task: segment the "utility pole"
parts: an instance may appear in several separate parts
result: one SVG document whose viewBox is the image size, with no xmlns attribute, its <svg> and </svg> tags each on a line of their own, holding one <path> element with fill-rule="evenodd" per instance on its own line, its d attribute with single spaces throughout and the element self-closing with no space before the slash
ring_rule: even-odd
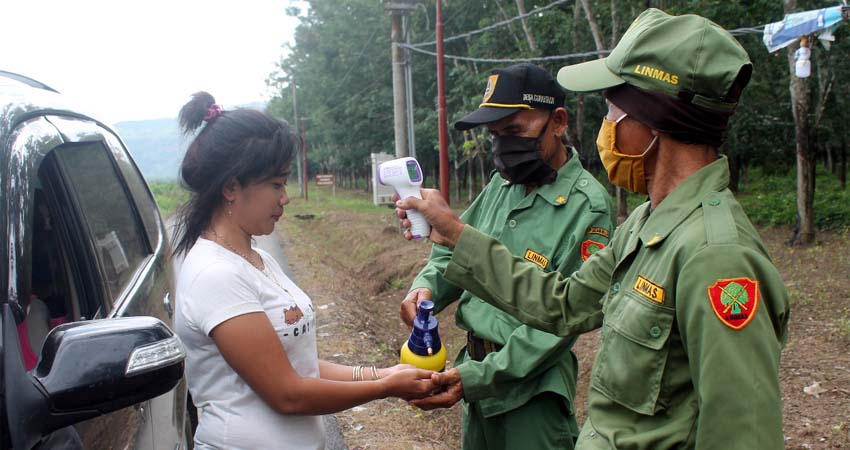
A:
<svg viewBox="0 0 850 450">
<path fill-rule="evenodd" d="M 395 152 L 397 158 L 409 156 L 407 110 L 405 98 L 407 94 L 405 79 L 405 64 L 404 51 L 399 45 L 403 43 L 404 37 L 402 22 L 404 17 L 411 13 L 415 8 L 416 0 L 389 0 L 384 2 L 385 12 L 391 16 L 391 26 L 393 90 L 394 118 Z"/>
<path fill-rule="evenodd" d="M 449 178 L 448 143 L 447 117 L 446 108 L 445 92 L 443 30 L 441 0 L 437 0 L 436 5 L 436 24 L 437 56 L 438 116 L 440 167 L 440 183 L 442 193 L 446 202 L 450 204 Z"/>
<path fill-rule="evenodd" d="M 302 159 L 302 168 L 303 166 L 302 175 L 303 173 L 302 180 L 303 198 L 308 201 L 308 185 L 307 156 L 306 128 L 303 123 L 308 119 L 303 117 L 301 119 L 301 145 L 302 149 L 301 153 Z"/>
<path fill-rule="evenodd" d="M 407 128 L 408 156 L 416 158 L 414 115 L 412 80 L 412 51 L 409 49 L 405 49 L 405 59 L 404 70 L 406 90 L 406 94 L 405 103 L 407 115 Z M 409 15 L 404 15 L 402 22 L 402 29 L 405 39 L 405 44 L 410 45 L 410 36 Z"/>
<path fill-rule="evenodd" d="M 299 134 L 297 103 L 295 77 L 293 73 L 290 84 L 292 88 L 293 108 L 293 130 L 295 135 L 298 136 Z M 298 175 L 299 195 L 303 197 L 306 191 L 303 187 L 303 177 L 302 173 L 303 171 L 300 158 L 295 157 Z"/>
</svg>

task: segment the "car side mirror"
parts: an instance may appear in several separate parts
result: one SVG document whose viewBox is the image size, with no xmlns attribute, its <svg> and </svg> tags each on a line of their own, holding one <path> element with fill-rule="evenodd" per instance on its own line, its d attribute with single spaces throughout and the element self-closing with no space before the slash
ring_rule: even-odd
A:
<svg viewBox="0 0 850 450">
<path fill-rule="evenodd" d="M 9 305 L 3 306 L 3 325 L 4 347 L 3 366 L 6 388 L 6 408 L 13 448 L 31 448 L 41 437 L 61 428 L 156 397 L 172 389 L 182 379 L 185 351 L 177 336 L 160 320 L 152 317 L 113 318 L 63 324 L 52 330 L 44 341 L 40 361 L 32 372 L 27 373 L 24 367 L 19 345 L 8 345 L 17 342 L 16 326 Z"/>
</svg>

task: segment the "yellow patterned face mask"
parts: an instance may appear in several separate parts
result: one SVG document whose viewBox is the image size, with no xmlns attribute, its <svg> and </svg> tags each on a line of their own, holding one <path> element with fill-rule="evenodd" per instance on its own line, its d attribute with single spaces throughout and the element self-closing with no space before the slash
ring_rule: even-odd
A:
<svg viewBox="0 0 850 450">
<path fill-rule="evenodd" d="M 597 145 L 601 160 L 607 172 L 611 183 L 632 192 L 646 194 L 648 193 L 644 165 L 645 156 L 654 146 L 659 136 L 655 136 L 645 151 L 638 155 L 630 155 L 621 153 L 616 147 L 616 125 L 625 118 L 627 113 L 614 121 L 604 118 L 597 138 Z"/>
</svg>

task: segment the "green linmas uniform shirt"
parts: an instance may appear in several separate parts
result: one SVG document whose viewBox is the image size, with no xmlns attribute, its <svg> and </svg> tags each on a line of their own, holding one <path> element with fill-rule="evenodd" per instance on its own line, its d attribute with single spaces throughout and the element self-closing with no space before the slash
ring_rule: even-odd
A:
<svg viewBox="0 0 850 450">
<path fill-rule="evenodd" d="M 555 182 L 542 186 L 527 195 L 525 185 L 510 185 L 499 175 L 495 173 L 485 189 L 462 215 L 463 220 L 504 243 L 511 254 L 533 263 L 533 268 L 541 273 L 558 272 L 567 275 L 578 269 L 589 255 L 607 245 L 613 222 L 610 197 L 602 186 L 582 168 L 577 153 L 572 149 L 570 159 L 559 171 Z M 554 392 L 564 396 L 569 402 L 571 411 L 577 373 L 577 363 L 570 350 L 575 339 L 560 337 L 524 326 L 521 322 L 444 279 L 442 273 L 452 256 L 451 249 L 434 244 L 428 263 L 411 285 L 411 290 L 423 287 L 431 289 L 437 312 L 459 300 L 456 316 L 457 325 L 479 337 L 504 346 L 501 350 L 490 354 L 481 362 L 468 359 L 462 351 L 455 364 L 461 374 L 465 400 L 478 401 L 484 416 L 489 417 L 507 412 L 521 406 L 539 392 Z"/>
<path fill-rule="evenodd" d="M 601 343 L 592 372 L 589 399 L 589 418 L 582 430 L 576 449 L 660 450 L 671 449 L 773 450 L 784 448 L 781 401 L 778 374 L 780 351 L 786 339 L 789 304 L 784 284 L 750 221 L 727 187 L 729 175 L 726 157 L 721 157 L 685 180 L 652 212 L 648 203 L 638 207 L 616 231 L 609 246 L 595 254 L 573 275 L 545 274 L 516 258 L 497 241 L 466 226 L 445 272 L 445 278 L 487 300 L 533 327 L 567 337 L 602 327 Z"/>
</svg>

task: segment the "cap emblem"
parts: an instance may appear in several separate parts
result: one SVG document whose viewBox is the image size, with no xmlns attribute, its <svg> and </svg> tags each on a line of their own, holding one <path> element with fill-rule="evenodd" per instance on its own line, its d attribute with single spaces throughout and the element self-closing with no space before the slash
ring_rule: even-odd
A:
<svg viewBox="0 0 850 450">
<path fill-rule="evenodd" d="M 488 77 L 487 84 L 482 102 L 483 103 L 487 103 L 492 96 L 495 90 L 499 75 L 497 74 L 493 74 Z"/>
</svg>

